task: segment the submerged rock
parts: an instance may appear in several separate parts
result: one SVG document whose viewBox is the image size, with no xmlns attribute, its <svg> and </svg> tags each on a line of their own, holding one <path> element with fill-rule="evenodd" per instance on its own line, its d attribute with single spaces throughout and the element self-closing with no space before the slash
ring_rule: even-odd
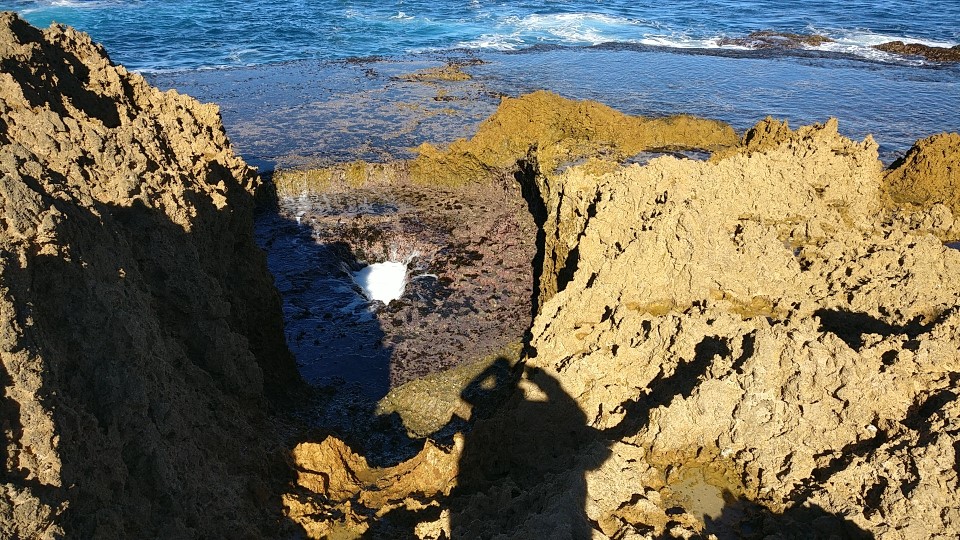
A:
<svg viewBox="0 0 960 540">
<path fill-rule="evenodd" d="M 474 62 L 450 62 L 440 67 L 428 68 L 411 73 L 394 77 L 398 80 L 413 82 L 422 82 L 467 81 L 472 79 L 472 76 L 462 70 L 464 66 L 473 65 L 480 62 L 479 60 Z"/>
<path fill-rule="evenodd" d="M 816 34 L 803 34 L 769 31 L 758 31 L 751 33 L 744 37 L 730 38 L 723 38 L 719 40 L 719 45 L 726 46 L 734 45 L 754 49 L 797 49 L 809 46 L 814 47 L 835 41 L 828 37 Z"/>
<path fill-rule="evenodd" d="M 151 87 L 139 76 L 111 63 L 103 49 L 83 34 L 57 25 L 40 32 L 14 15 L 0 14 L 0 326 L 2 458 L 4 474 L 0 491 L 0 535 L 9 538 L 223 537 L 260 537 L 273 535 L 279 521 L 279 503 L 270 496 L 284 480 L 275 460 L 267 418 L 268 396 L 281 397 L 300 381 L 283 339 L 279 299 L 252 235 L 253 199 L 261 180 L 229 147 L 216 107 Z"/>
</svg>

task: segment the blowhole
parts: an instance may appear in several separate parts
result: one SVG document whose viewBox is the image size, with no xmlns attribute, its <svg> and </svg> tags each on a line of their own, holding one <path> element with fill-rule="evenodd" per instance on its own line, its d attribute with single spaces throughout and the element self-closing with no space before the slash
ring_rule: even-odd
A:
<svg viewBox="0 0 960 540">
<path fill-rule="evenodd" d="M 388 305 L 402 296 L 405 290 L 407 282 L 408 263 L 400 261 L 386 261 L 368 265 L 357 271 L 350 273 L 353 279 L 361 289 L 365 297 L 371 302 L 378 301 Z"/>
</svg>

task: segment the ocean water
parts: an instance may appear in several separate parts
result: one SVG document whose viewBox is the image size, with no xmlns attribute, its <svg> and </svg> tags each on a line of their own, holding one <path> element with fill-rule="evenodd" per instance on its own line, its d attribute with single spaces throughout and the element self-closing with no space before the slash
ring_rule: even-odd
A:
<svg viewBox="0 0 960 540">
<path fill-rule="evenodd" d="M 15 10 L 35 25 L 45 26 L 55 20 L 89 32 L 112 52 L 114 60 L 141 71 L 260 65 L 291 60 L 386 56 L 461 48 L 483 50 L 520 50 L 539 45 L 585 46 L 614 43 L 684 48 L 723 48 L 722 39 L 743 37 L 755 31 L 770 30 L 781 32 L 824 35 L 836 41 L 816 49 L 858 55 L 882 61 L 903 62 L 868 46 L 897 39 L 948 47 L 960 43 L 960 2 L 929 0 L 829 0 L 817 3 L 806 0 L 676 0 L 671 2 L 624 0 L 523 1 L 489 0 L 410 0 L 349 2 L 334 0 L 28 0 L 0 2 L 0 9 Z"/>
<path fill-rule="evenodd" d="M 114 61 L 144 74 L 152 83 L 221 104 L 227 130 L 241 154 L 263 166 L 409 155 L 409 149 L 424 141 L 445 142 L 467 134 L 496 107 L 499 97 L 545 88 L 575 99 L 596 99 L 629 113 L 653 116 L 685 112 L 725 120 L 741 131 L 768 114 L 798 125 L 839 117 L 842 133 L 858 139 L 872 133 L 886 162 L 901 154 L 917 139 L 936 132 L 960 130 L 960 64 L 938 63 L 880 52 L 870 46 L 894 40 L 946 47 L 960 45 L 960 1 L 908 0 L 829 0 L 822 2 L 791 0 L 683 0 L 656 2 L 630 0 L 510 1 L 505 0 L 356 2 L 327 0 L 28 0 L 0 2 L 0 9 L 15 10 L 34 25 L 45 26 L 54 21 L 81 28 L 107 47 Z M 474 80 L 439 103 L 434 89 L 396 81 L 395 75 L 451 60 L 465 61 Z M 816 46 L 760 47 L 748 37 L 756 31 L 824 35 L 832 40 Z M 402 109 L 414 103 L 431 114 L 414 119 L 405 117 Z"/>
</svg>

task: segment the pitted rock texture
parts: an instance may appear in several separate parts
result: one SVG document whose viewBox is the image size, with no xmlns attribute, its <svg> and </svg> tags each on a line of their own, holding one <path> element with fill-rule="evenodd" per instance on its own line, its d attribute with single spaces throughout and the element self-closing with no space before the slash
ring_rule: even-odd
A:
<svg viewBox="0 0 960 540">
<path fill-rule="evenodd" d="M 936 212 L 944 217 L 960 215 L 960 133 L 943 133 L 920 140 L 909 150 L 905 156 L 892 164 L 885 178 L 886 185 L 894 206 L 904 206 L 906 211 L 912 208 L 928 209 L 936 205 L 945 205 L 950 212 Z M 944 238 L 950 240 L 958 240 L 960 236 Z"/>
<path fill-rule="evenodd" d="M 599 177 L 572 171 L 554 180 L 566 196 L 546 203 L 580 218 L 579 225 L 569 225 L 573 217 L 548 217 L 571 228 L 559 234 L 560 258 L 576 249 L 575 272 L 568 284 L 545 303 L 533 329 L 536 356 L 527 363 L 552 372 L 585 411 L 595 412 L 591 425 L 625 435 L 618 441 L 643 449 L 643 463 L 664 470 L 706 466 L 730 481 L 716 486 L 781 514 L 808 503 L 878 536 L 949 534 L 960 526 L 955 459 L 934 459 L 958 437 L 937 429 L 931 415 L 949 416 L 950 407 L 936 406 L 922 418 L 917 413 L 930 399 L 954 388 L 960 361 L 958 337 L 960 290 L 952 276 L 960 264 L 960 252 L 943 246 L 936 237 L 886 223 L 881 204 L 882 174 L 872 139 L 858 144 L 838 136 L 833 120 L 826 125 L 799 129 L 775 147 L 704 164 L 661 157 L 644 168 L 629 168 Z M 625 475 L 624 464 L 610 459 L 588 477 L 587 514 L 610 536 L 630 520 L 617 513 L 638 495 L 634 485 L 615 495 L 614 474 Z M 886 442 L 920 440 L 925 441 L 892 459 Z M 845 468 L 855 463 L 862 471 L 855 486 Z M 705 529 L 734 525 L 721 518 Z"/>
<path fill-rule="evenodd" d="M 872 138 L 858 143 L 838 135 L 836 121 L 794 130 L 768 119 L 744 136 L 744 147 L 707 162 L 663 156 L 644 165 L 619 166 L 594 160 L 559 171 L 537 168 L 536 152 L 520 163 L 518 174 L 542 203 L 544 237 L 540 310 L 534 322 L 527 356 L 509 378 L 482 372 L 469 387 L 509 389 L 497 413 L 474 420 L 472 430 L 454 437 L 443 458 L 457 473 L 452 487 L 447 473 L 425 488 L 430 473 L 413 466 L 426 458 L 438 462 L 436 446 L 413 460 L 377 472 L 392 479 L 390 499 L 368 507 L 377 486 L 357 484 L 349 494 L 317 499 L 297 490 L 298 503 L 322 500 L 330 526 L 347 535 L 363 530 L 368 537 L 639 538 L 953 538 L 960 529 L 957 396 L 960 379 L 960 252 L 940 240 L 956 231 L 954 217 L 946 204 L 890 206 L 889 187 Z M 299 470 L 328 470 L 345 458 L 315 461 L 298 453 Z M 288 502 L 289 515 L 306 523 L 322 514 L 307 516 Z"/>
<path fill-rule="evenodd" d="M 267 392 L 277 396 L 299 380 L 283 338 L 279 299 L 252 235 L 253 196 L 260 179 L 230 149 L 216 107 L 170 92 L 162 93 L 110 61 L 103 50 L 83 34 L 57 25 L 41 32 L 9 13 L 0 15 L 0 317 L 0 353 L 2 386 L 3 474 L 0 501 L 0 537 L 19 538 L 223 537 L 261 537 L 273 530 L 280 518 L 269 497 L 278 478 L 270 457 L 266 424 Z"/>
</svg>

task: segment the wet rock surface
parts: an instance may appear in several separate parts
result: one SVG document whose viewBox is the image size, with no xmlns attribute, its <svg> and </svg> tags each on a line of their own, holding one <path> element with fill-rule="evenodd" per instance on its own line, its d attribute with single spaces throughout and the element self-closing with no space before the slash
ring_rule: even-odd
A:
<svg viewBox="0 0 960 540">
<path fill-rule="evenodd" d="M 960 62 L 960 45 L 949 48 L 932 46 L 916 43 L 905 43 L 901 41 L 893 41 L 874 46 L 874 48 L 885 52 L 902 55 L 915 56 L 919 56 L 931 61 L 940 62 Z"/>
<path fill-rule="evenodd" d="M 798 49 L 807 46 L 814 47 L 834 41 L 826 36 L 811 34 L 802 34 L 767 31 L 750 32 L 746 37 L 728 38 L 719 39 L 719 45 L 732 45 L 756 49 Z"/>
<path fill-rule="evenodd" d="M 513 177 L 497 183 L 445 188 L 407 182 L 386 183 L 373 177 L 360 188 L 336 187 L 293 195 L 280 195 L 278 213 L 264 213 L 258 221 L 258 235 L 284 300 L 287 340 L 308 382 L 324 385 L 340 382 L 361 386 L 368 397 L 379 400 L 390 388 L 425 375 L 493 354 L 511 342 L 521 340 L 531 321 L 532 265 L 535 253 L 536 227 Z M 388 304 L 366 302 L 348 273 L 368 264 L 389 260 L 408 262 L 408 280 L 403 297 Z"/>
</svg>

